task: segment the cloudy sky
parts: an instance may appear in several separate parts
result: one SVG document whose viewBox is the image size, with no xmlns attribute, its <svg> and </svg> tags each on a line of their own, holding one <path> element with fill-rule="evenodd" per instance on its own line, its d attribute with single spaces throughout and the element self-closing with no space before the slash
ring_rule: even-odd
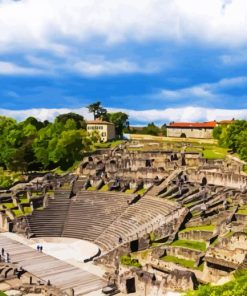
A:
<svg viewBox="0 0 247 296">
<path fill-rule="evenodd" d="M 72 110 L 89 117 L 85 106 L 99 100 L 106 107 L 112 110 L 123 110 L 130 114 L 131 124 L 143 124 L 154 120 L 158 124 L 171 121 L 191 121 L 238 118 L 247 118 L 247 0 L 241 0 L 68 0 L 0 0 L 0 113 L 22 119 L 32 114 L 42 119 L 52 120 L 55 115 Z"/>
</svg>

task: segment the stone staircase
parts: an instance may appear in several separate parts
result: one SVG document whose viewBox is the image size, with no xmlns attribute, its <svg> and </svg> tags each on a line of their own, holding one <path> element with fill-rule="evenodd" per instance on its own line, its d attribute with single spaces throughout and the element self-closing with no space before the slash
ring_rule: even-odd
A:
<svg viewBox="0 0 247 296">
<path fill-rule="evenodd" d="M 54 195 L 54 199 L 49 200 L 47 208 L 44 210 L 34 210 L 33 214 L 27 217 L 30 232 L 32 236 L 39 237 L 60 237 L 62 234 L 63 228 L 66 218 L 70 203 L 71 190 L 66 189 L 60 189 L 55 191 Z"/>
<path fill-rule="evenodd" d="M 171 181 L 175 179 L 183 170 L 179 168 L 174 171 L 160 184 L 156 186 L 155 185 L 149 190 L 148 194 L 152 196 L 157 196 L 159 195 L 164 191 Z"/>
</svg>

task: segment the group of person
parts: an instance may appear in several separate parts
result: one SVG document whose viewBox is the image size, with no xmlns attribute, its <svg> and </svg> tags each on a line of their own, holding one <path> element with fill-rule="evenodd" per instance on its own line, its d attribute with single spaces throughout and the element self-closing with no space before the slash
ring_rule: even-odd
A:
<svg viewBox="0 0 247 296">
<path fill-rule="evenodd" d="M 9 263 L 10 261 L 10 257 L 9 253 L 5 252 L 5 250 L 6 249 L 2 248 L 0 257 L 0 261 L 5 261 L 3 262 Z"/>
<path fill-rule="evenodd" d="M 42 252 L 43 250 L 43 246 L 41 245 L 37 245 L 37 251 Z"/>
</svg>

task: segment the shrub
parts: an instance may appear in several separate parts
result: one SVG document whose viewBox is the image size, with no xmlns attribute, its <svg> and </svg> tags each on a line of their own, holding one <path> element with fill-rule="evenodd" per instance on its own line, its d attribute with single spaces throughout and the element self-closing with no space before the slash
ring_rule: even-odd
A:
<svg viewBox="0 0 247 296">
<path fill-rule="evenodd" d="M 120 257 L 120 261 L 122 265 L 131 266 L 140 268 L 141 266 L 141 265 L 138 260 L 139 259 L 132 259 L 131 256 L 127 255 L 122 256 Z"/>
</svg>

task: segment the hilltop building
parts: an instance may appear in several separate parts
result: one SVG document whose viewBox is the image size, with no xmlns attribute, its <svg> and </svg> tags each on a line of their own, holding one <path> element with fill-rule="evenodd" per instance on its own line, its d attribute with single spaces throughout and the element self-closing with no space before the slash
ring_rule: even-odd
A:
<svg viewBox="0 0 247 296">
<path fill-rule="evenodd" d="M 212 132 L 214 128 L 214 127 L 218 126 L 216 121 L 212 121 L 210 122 L 195 123 L 189 122 L 172 122 L 168 125 L 167 126 L 167 136 L 170 137 L 178 137 L 195 138 L 199 138 L 208 139 L 213 138 Z"/>
<path fill-rule="evenodd" d="M 88 121 L 87 124 L 87 132 L 90 133 L 97 131 L 99 134 L 101 138 L 101 141 L 106 142 L 110 140 L 112 140 L 116 137 L 115 126 L 114 124 L 100 119 L 95 119 L 97 120 Z"/>
</svg>

